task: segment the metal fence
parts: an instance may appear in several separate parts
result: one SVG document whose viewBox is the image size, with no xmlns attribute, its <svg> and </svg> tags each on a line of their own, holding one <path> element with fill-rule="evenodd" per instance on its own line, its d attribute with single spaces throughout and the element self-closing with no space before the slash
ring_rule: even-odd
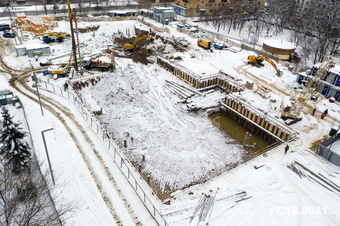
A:
<svg viewBox="0 0 340 226">
<path fill-rule="evenodd" d="M 167 226 L 168 224 L 161 214 L 156 208 L 153 204 L 151 200 L 143 189 L 143 187 L 148 186 L 146 181 L 142 179 L 143 177 L 136 169 L 131 162 L 124 153 L 122 145 L 114 138 L 109 135 L 104 127 L 93 113 L 94 112 L 91 107 L 86 101 L 76 90 L 71 88 L 72 92 L 65 90 L 60 87 L 50 83 L 46 82 L 40 82 L 45 84 L 41 87 L 46 89 L 72 101 L 73 103 L 78 109 L 83 116 L 83 117 L 91 128 L 99 137 L 107 148 L 107 149 L 102 151 L 108 151 L 112 159 L 120 170 L 136 193 L 139 198 L 143 203 L 147 210 L 154 218 L 158 223 L 158 224 Z"/>
</svg>

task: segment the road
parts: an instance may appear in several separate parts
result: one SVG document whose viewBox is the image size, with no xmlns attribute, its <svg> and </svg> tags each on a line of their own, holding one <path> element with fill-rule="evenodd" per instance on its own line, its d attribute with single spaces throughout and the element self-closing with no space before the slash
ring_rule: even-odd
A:
<svg viewBox="0 0 340 226">
<path fill-rule="evenodd" d="M 79 120 L 83 116 L 76 115 L 77 111 L 71 110 L 68 106 L 64 104 L 66 101 L 61 102 L 59 97 L 55 99 L 53 97 L 58 95 L 47 96 L 48 93 L 41 91 L 40 94 L 43 108 L 59 120 L 59 121 L 66 129 L 77 148 L 77 149 L 91 176 L 102 199 L 117 225 L 151 225 L 157 225 L 155 224 L 149 214 L 146 221 L 143 215 L 144 221 L 140 219 L 141 207 L 146 212 L 142 203 L 140 203 L 138 208 L 135 206 L 136 200 L 131 199 L 134 195 L 128 194 L 122 181 L 116 179 L 119 168 L 112 162 L 108 163 L 102 148 L 98 144 L 98 140 L 95 135 L 86 129 L 86 123 L 82 124 Z M 9 83 L 17 92 L 38 104 L 38 102 L 36 90 L 31 88 L 27 83 L 31 74 L 31 70 L 19 70 L 9 67 L 3 60 L 3 56 L 0 56 L 0 70 L 1 74 L 9 78 Z M 2 47 L 6 46 L 10 42 L 3 42 Z M 83 189 L 83 186 L 81 182 L 78 189 Z M 138 213 L 135 212 L 136 208 Z"/>
</svg>

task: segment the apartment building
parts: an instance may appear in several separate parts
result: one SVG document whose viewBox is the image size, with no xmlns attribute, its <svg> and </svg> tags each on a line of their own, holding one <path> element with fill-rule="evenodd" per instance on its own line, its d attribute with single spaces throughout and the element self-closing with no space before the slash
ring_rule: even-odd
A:
<svg viewBox="0 0 340 226">
<path fill-rule="evenodd" d="M 231 6 L 233 4 L 237 4 L 239 3 L 248 5 L 255 4 L 264 7 L 265 3 L 265 0 L 175 0 L 174 4 L 173 5 L 173 10 L 179 15 L 192 17 L 193 16 L 202 16 L 209 15 L 214 13 L 214 11 Z"/>
</svg>

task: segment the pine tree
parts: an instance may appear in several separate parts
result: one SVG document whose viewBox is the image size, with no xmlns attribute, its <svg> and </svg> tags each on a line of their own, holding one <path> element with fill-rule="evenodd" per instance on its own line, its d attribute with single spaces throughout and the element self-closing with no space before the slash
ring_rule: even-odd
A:
<svg viewBox="0 0 340 226">
<path fill-rule="evenodd" d="M 0 135 L 0 142 L 2 145 L 0 148 L 0 153 L 6 160 L 6 164 L 10 165 L 13 171 L 18 173 L 22 170 L 26 169 L 28 167 L 30 158 L 30 151 L 29 153 L 30 148 L 27 142 L 23 140 L 27 134 L 24 132 L 22 132 L 22 128 L 20 127 L 20 123 L 13 123 L 13 118 L 9 113 L 7 108 L 3 107 L 1 112 L 3 119 L 2 123 L 2 127 Z"/>
</svg>

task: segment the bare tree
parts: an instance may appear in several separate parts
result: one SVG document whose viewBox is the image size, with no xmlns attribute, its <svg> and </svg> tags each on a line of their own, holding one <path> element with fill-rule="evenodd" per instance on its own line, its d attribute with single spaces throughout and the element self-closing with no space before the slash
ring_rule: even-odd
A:
<svg viewBox="0 0 340 226">
<path fill-rule="evenodd" d="M 285 24 L 289 22 L 291 17 L 293 16 L 294 10 L 297 6 L 295 0 L 287 0 L 283 1 L 279 0 L 268 0 L 268 9 L 267 11 L 272 19 L 275 27 L 275 34 L 276 34 L 282 31 Z"/>
<path fill-rule="evenodd" d="M 40 173 L 38 166 L 36 164 L 32 164 L 31 170 L 26 171 L 19 174 L 14 174 L 5 162 L 4 158 L 0 158 L 0 225 L 10 226 L 11 225 L 21 226 L 38 225 L 59 225 L 67 219 L 62 220 L 61 217 L 65 217 L 67 212 L 68 214 L 76 207 L 69 204 L 65 204 L 56 211 L 54 207 L 54 203 L 49 194 L 49 190 L 51 188 L 45 181 Z"/>
</svg>

